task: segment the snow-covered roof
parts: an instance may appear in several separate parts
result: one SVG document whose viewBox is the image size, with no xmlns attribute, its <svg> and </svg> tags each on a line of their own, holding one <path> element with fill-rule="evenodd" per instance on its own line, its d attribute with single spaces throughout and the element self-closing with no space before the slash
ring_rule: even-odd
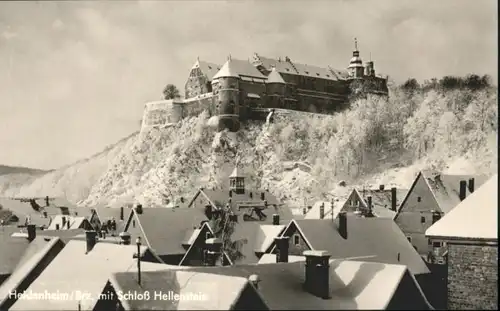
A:
<svg viewBox="0 0 500 311">
<path fill-rule="evenodd" d="M 282 77 L 276 69 L 277 68 L 273 67 L 270 73 L 267 78 L 267 83 L 274 83 L 285 84 L 285 82 Z"/>
<path fill-rule="evenodd" d="M 498 200 L 497 196 L 498 190 L 498 185 L 497 174 L 496 174 L 464 200 L 426 231 L 426 236 L 437 237 L 445 237 L 455 239 L 480 239 L 497 240 L 498 224 Z"/>
<path fill-rule="evenodd" d="M 252 77 L 251 81 L 258 82 L 256 81 L 264 82 L 266 78 L 262 73 L 258 70 L 247 60 L 241 60 L 229 58 L 228 60 L 222 67 L 212 79 L 216 79 L 224 77 L 230 77 L 247 78 Z"/>
<path fill-rule="evenodd" d="M 240 172 L 237 166 L 236 166 L 233 171 L 229 177 L 233 178 L 234 177 L 243 177 L 242 173 L 241 175 Z"/>
<path fill-rule="evenodd" d="M 214 79 L 216 79 L 224 77 L 234 77 L 238 78 L 239 76 L 233 67 L 233 61 L 230 59 L 228 59 L 224 64 L 221 69 L 217 72 L 213 78 Z"/>
</svg>

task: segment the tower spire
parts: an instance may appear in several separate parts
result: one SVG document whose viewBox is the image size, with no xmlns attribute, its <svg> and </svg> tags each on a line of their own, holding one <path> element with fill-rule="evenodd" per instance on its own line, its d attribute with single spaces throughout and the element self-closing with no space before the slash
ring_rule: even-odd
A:
<svg viewBox="0 0 500 311">
<path fill-rule="evenodd" d="M 357 51 L 358 49 L 358 44 L 356 36 L 354 39 L 355 50 Z"/>
</svg>

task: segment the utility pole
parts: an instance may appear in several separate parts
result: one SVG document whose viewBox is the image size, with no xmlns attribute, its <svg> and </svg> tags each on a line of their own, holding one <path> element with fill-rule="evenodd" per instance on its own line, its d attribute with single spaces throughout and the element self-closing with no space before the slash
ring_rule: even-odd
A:
<svg viewBox="0 0 500 311">
<path fill-rule="evenodd" d="M 138 284 L 141 285 L 141 266 L 140 251 L 141 241 L 141 237 L 137 237 L 136 241 L 137 249 L 137 260 L 138 278 Z"/>
</svg>

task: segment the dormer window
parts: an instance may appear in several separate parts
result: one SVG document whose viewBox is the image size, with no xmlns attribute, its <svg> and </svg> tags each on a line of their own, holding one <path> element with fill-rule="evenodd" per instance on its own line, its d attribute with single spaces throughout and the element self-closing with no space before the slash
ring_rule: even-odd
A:
<svg viewBox="0 0 500 311">
<path fill-rule="evenodd" d="M 304 72 L 307 74 L 309 74 L 309 72 L 307 71 Z"/>
<path fill-rule="evenodd" d="M 210 69 L 212 69 L 212 67 L 210 66 L 207 67 Z"/>
<path fill-rule="evenodd" d="M 318 73 L 315 74 L 318 76 L 320 76 L 320 74 Z"/>
</svg>

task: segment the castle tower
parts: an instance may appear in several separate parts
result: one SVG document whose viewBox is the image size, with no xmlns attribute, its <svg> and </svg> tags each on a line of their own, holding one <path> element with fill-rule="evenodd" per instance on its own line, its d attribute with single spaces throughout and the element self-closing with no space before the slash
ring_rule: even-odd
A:
<svg viewBox="0 0 500 311">
<path fill-rule="evenodd" d="M 241 175 L 238 169 L 238 162 L 232 173 L 229 177 L 229 179 L 230 185 L 229 190 L 234 192 L 236 194 L 244 194 L 245 192 L 245 184 L 243 175 Z"/>
<path fill-rule="evenodd" d="M 228 60 L 221 68 L 213 78 L 212 83 L 213 89 L 217 88 L 218 96 L 214 99 L 217 109 L 219 120 L 218 130 L 221 131 L 227 129 L 232 132 L 237 132 L 240 126 L 239 119 L 239 103 L 240 105 L 239 96 L 240 98 L 239 82 L 240 78 L 234 69 L 234 65 L 232 63 L 230 55 Z"/>
<path fill-rule="evenodd" d="M 286 84 L 282 77 L 277 70 L 273 67 L 270 73 L 267 78 L 266 84 L 266 88 L 267 94 L 269 100 L 268 103 L 268 107 L 275 108 L 283 108 L 283 101 L 285 93 Z"/>
<path fill-rule="evenodd" d="M 366 62 L 365 69 L 365 75 L 368 76 L 375 76 L 374 62 L 372 61 L 371 56 L 371 52 L 370 55 L 370 60 Z"/>
<path fill-rule="evenodd" d="M 364 73 L 364 69 L 362 61 L 360 57 L 360 55 L 357 44 L 357 40 L 355 37 L 354 41 L 355 45 L 355 48 L 353 52 L 353 56 L 350 61 L 348 68 L 351 78 L 362 78 Z"/>
</svg>

